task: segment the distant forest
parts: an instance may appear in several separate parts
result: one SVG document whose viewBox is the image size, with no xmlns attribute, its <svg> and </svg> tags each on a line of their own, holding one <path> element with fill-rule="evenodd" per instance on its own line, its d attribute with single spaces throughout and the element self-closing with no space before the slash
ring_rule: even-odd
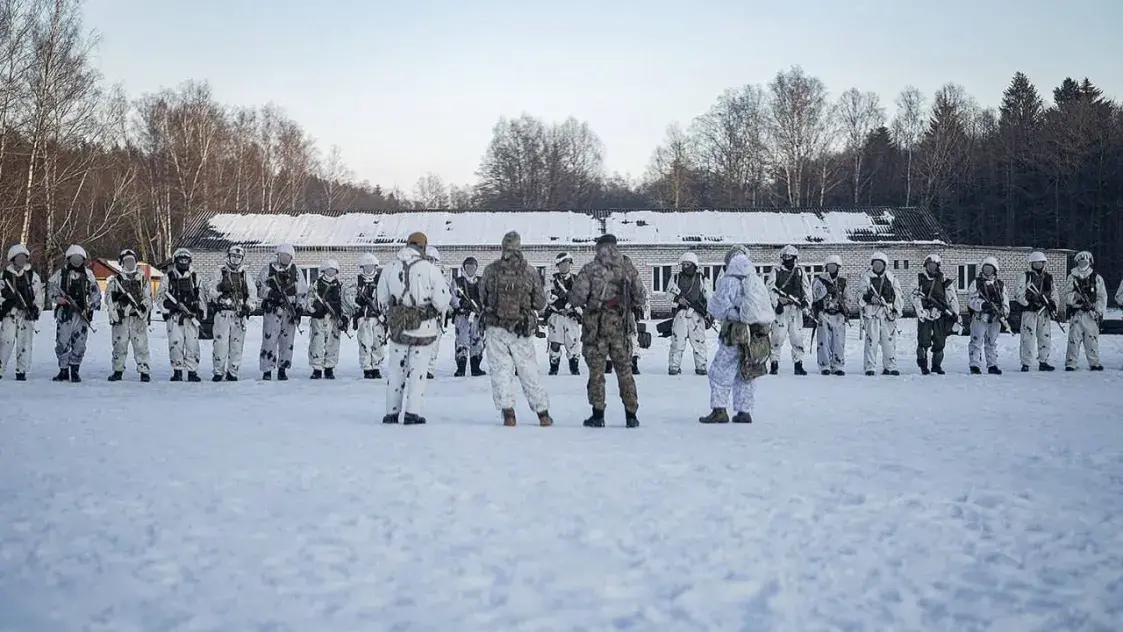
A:
<svg viewBox="0 0 1123 632">
<path fill-rule="evenodd" d="M 957 84 L 949 83 L 928 97 L 910 85 L 902 90 L 889 113 L 876 94 L 854 87 L 832 97 L 824 83 L 797 66 L 777 73 L 768 84 L 731 87 L 693 121 L 671 124 L 639 178 L 605 172 L 603 143 L 587 123 L 573 119 L 553 123 L 528 115 L 499 119 L 478 166 L 476 183 L 450 186 L 437 174 L 426 175 L 410 192 L 385 190 L 369 182 L 356 182 L 337 146 L 323 152 L 305 130 L 273 103 L 252 110 L 218 104 L 205 81 L 188 81 L 159 93 L 130 98 L 119 86 L 107 86 L 92 64 L 93 40 L 83 28 L 80 0 L 6 0 L 0 6 L 0 239 L 29 244 L 37 261 L 51 266 L 70 242 L 84 243 L 97 255 L 113 255 L 123 245 L 133 246 L 152 262 L 167 258 L 191 216 L 204 209 L 238 212 L 476 208 L 509 209 L 761 207 L 902 205 L 930 207 L 956 243 L 1090 249 L 1102 274 L 1114 284 L 1123 270 L 1123 106 L 1106 98 L 1089 78 L 1064 78 L 1043 94 L 1024 73 L 1015 72 L 997 109 L 983 108 Z"/>
</svg>

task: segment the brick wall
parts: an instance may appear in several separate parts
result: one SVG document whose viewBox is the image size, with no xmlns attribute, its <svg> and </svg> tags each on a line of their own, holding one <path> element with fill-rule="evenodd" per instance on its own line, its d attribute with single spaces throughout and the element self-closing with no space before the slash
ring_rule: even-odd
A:
<svg viewBox="0 0 1123 632">
<path fill-rule="evenodd" d="M 1028 266 L 1026 260 L 1031 248 L 992 248 L 976 246 L 935 246 L 906 244 L 875 246 L 856 244 L 826 246 L 812 245 L 799 246 L 801 265 L 821 265 L 828 255 L 837 254 L 842 260 L 842 274 L 849 278 L 852 292 L 861 275 L 868 267 L 870 257 L 875 250 L 883 251 L 889 259 L 889 268 L 897 277 L 905 293 L 911 293 L 926 256 L 935 251 L 943 258 L 942 268 L 946 275 L 958 281 L 959 266 L 975 264 L 978 271 L 985 256 L 996 256 L 1000 265 L 999 275 L 1008 285 L 1012 300 L 1019 276 Z M 654 317 L 662 317 L 670 311 L 669 297 L 663 292 L 651 292 L 655 266 L 670 266 L 677 272 L 679 257 L 689 249 L 679 246 L 648 246 L 621 244 L 620 249 L 633 260 L 651 296 L 649 311 Z M 564 249 L 574 257 L 575 271 L 593 258 L 593 245 L 577 244 L 564 247 L 526 246 L 523 252 L 531 265 L 545 267 L 547 279 L 553 272 L 555 255 Z M 329 251 L 296 251 L 296 263 L 302 267 L 319 267 L 324 260 L 331 258 L 339 261 L 344 279 L 356 275 L 359 258 L 365 250 L 348 249 Z M 453 268 L 458 269 L 465 258 L 471 255 L 479 261 L 481 268 L 501 255 L 499 247 L 442 247 L 435 245 L 440 252 L 443 266 L 450 279 Z M 729 245 L 699 245 L 688 250 L 697 255 L 702 265 L 722 266 Z M 195 251 L 195 267 L 207 278 L 224 262 L 225 252 Z M 749 246 L 750 256 L 755 266 L 776 266 L 779 262 L 779 246 Z M 247 249 L 246 266 L 255 277 L 263 266 L 273 260 L 273 249 L 251 248 Z M 1068 271 L 1066 251 L 1046 251 L 1049 261 L 1046 268 L 1062 283 Z M 370 249 L 384 265 L 393 259 L 400 246 Z M 959 291 L 962 308 L 966 309 L 966 288 Z M 906 311 L 911 314 L 911 304 L 906 304 Z"/>
</svg>

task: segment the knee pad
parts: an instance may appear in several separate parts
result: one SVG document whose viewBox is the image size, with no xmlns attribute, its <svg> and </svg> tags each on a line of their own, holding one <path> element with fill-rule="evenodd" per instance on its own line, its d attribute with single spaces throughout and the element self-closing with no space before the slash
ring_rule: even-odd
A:
<svg viewBox="0 0 1123 632">
<path fill-rule="evenodd" d="M 562 347 L 561 343 L 553 342 L 551 342 L 549 346 L 550 347 L 550 351 L 555 352 L 559 352 L 561 351 Z"/>
</svg>

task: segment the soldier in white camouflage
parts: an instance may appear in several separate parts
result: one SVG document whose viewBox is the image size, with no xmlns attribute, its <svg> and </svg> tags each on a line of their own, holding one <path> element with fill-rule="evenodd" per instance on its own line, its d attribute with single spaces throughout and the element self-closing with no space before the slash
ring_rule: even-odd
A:
<svg viewBox="0 0 1123 632">
<path fill-rule="evenodd" d="M 587 385 L 588 400 L 592 408 L 592 416 L 583 423 L 587 427 L 604 427 L 605 391 L 605 373 L 598 368 L 605 366 L 606 358 L 610 358 L 616 366 L 627 367 L 633 356 L 632 336 L 637 330 L 636 324 L 642 314 L 642 309 L 646 301 L 646 290 L 633 263 L 618 250 L 616 237 L 608 233 L 597 240 L 595 259 L 583 267 L 575 280 L 569 294 L 569 301 L 572 306 L 583 310 L 582 346 L 587 365 L 599 370 L 590 370 Z M 625 408 L 627 428 L 637 427 L 638 396 L 632 371 L 616 371 L 620 394 Z"/>
</svg>

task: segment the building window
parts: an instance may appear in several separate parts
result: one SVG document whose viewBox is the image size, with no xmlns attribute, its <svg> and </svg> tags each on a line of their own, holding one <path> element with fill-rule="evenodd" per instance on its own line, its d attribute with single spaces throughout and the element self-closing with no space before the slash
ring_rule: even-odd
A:
<svg viewBox="0 0 1123 632">
<path fill-rule="evenodd" d="M 977 272 L 977 268 L 976 264 L 958 265 L 958 281 L 957 286 L 960 291 L 966 291 L 975 280 Z"/>
<path fill-rule="evenodd" d="M 759 265 L 755 266 L 757 274 L 762 277 L 765 277 L 771 274 L 773 266 L 769 265 Z"/>
<path fill-rule="evenodd" d="M 547 278 L 547 266 L 536 266 L 536 269 L 540 277 L 541 283 L 545 285 Z"/>
<path fill-rule="evenodd" d="M 824 271 L 824 265 L 804 265 L 800 267 L 802 267 L 807 274 L 812 275 L 818 274 Z"/>
<path fill-rule="evenodd" d="M 909 260 L 893 260 L 893 269 L 896 270 L 901 270 L 899 269 L 908 270 L 909 268 Z"/>
<path fill-rule="evenodd" d="M 303 267 L 299 269 L 304 276 L 306 282 L 310 285 L 314 282 L 319 278 L 319 267 Z"/>
<path fill-rule="evenodd" d="M 667 265 L 663 266 L 657 266 L 653 267 L 652 280 L 652 292 L 665 292 L 671 280 L 673 272 L 673 266 Z"/>
<path fill-rule="evenodd" d="M 703 275 L 707 280 L 711 290 L 716 290 L 716 285 L 718 277 L 720 276 L 724 266 L 719 264 L 702 264 L 701 269 Z"/>
</svg>

